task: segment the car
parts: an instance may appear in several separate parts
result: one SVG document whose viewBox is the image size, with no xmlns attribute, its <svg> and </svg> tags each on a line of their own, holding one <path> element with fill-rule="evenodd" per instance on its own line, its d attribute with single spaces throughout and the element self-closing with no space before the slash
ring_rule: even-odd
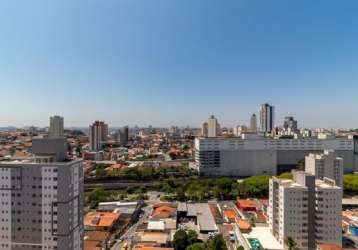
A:
<svg viewBox="0 0 358 250">
<path fill-rule="evenodd" d="M 231 235 L 228 237 L 230 242 L 235 243 L 235 236 L 231 236 Z"/>
<path fill-rule="evenodd" d="M 342 245 L 348 247 L 353 247 L 355 246 L 355 242 L 349 238 L 345 237 L 342 237 Z"/>
</svg>

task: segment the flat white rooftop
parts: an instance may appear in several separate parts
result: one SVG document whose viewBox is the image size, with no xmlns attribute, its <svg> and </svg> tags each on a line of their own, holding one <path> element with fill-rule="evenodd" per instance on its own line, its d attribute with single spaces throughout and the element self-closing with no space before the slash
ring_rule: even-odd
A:
<svg viewBox="0 0 358 250">
<path fill-rule="evenodd" d="M 276 239 L 270 232 L 270 230 L 268 226 L 261 226 L 257 227 L 253 227 L 251 232 L 248 234 L 243 234 L 243 235 L 246 239 L 251 238 L 255 238 L 259 240 L 264 249 L 275 250 L 283 250 L 284 248 Z"/>
</svg>

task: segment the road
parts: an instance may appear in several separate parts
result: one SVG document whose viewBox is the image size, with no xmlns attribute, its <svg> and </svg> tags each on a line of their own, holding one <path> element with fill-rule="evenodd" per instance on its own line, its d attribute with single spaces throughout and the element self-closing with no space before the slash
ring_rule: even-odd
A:
<svg viewBox="0 0 358 250">
<path fill-rule="evenodd" d="M 96 188 L 113 189 L 120 189 L 130 187 L 149 187 L 153 185 L 153 181 L 152 183 L 148 182 L 120 182 L 122 181 L 112 182 L 113 181 L 109 182 L 91 183 L 86 183 L 84 184 L 84 188 L 87 192 Z"/>
<path fill-rule="evenodd" d="M 224 224 L 220 226 L 219 225 L 220 232 L 223 236 L 225 240 L 227 246 L 229 250 L 236 250 L 236 249 L 238 245 L 238 240 L 235 235 L 235 242 L 231 242 L 229 239 L 229 231 L 226 225 L 228 224 Z M 239 218 L 240 218 L 240 215 L 237 211 L 234 202 L 230 201 L 222 201 L 218 203 L 222 211 L 230 209 L 230 210 L 234 210 Z"/>
<path fill-rule="evenodd" d="M 125 242 L 128 242 L 129 248 L 130 249 L 132 248 L 134 243 L 133 240 L 138 227 L 140 225 L 146 221 L 151 213 L 152 213 L 152 207 L 148 206 L 147 206 L 143 208 L 143 212 L 144 212 L 141 218 L 126 231 L 120 238 L 124 240 L 122 242 L 118 242 L 112 246 L 111 250 L 121 250 L 121 248 Z"/>
</svg>

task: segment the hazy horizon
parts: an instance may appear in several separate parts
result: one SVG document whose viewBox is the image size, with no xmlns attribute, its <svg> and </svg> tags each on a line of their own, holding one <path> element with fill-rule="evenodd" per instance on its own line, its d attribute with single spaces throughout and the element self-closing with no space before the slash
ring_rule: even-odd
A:
<svg viewBox="0 0 358 250">
<path fill-rule="evenodd" d="M 358 38 L 356 13 L 358 2 L 353 0 L 341 1 L 258 1 L 163 0 L 149 1 L 117 0 L 97 1 L 54 1 L 39 0 L 35 1 L 0 1 L 0 26 L 2 33 L 0 44 L 0 84 L 1 88 L 0 109 L 0 127 L 11 126 L 47 126 L 49 117 L 55 114 L 65 116 L 65 127 L 86 127 L 95 120 L 103 120 L 113 127 L 128 125 L 167 127 L 173 125 L 199 127 L 212 114 L 216 115 L 222 125 L 230 127 L 240 124 L 248 124 L 252 113 L 258 114 L 259 104 L 267 102 L 275 106 L 276 125 L 282 125 L 284 116 L 295 116 L 299 127 L 316 128 L 358 128 L 357 96 L 358 90 Z"/>
</svg>

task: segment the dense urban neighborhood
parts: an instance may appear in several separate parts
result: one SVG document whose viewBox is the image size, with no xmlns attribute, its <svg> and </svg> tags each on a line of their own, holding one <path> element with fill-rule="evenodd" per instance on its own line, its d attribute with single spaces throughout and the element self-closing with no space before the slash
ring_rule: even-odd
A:
<svg viewBox="0 0 358 250">
<path fill-rule="evenodd" d="M 0 133 L 0 156 L 1 194 L 4 198 L 1 204 L 2 220 L 12 226 L 1 228 L 2 246 L 9 246 L 19 238 L 23 239 L 23 244 L 48 245 L 47 249 L 124 250 L 193 250 L 210 249 L 214 250 L 313 249 L 355 249 L 358 244 L 358 176 L 355 172 L 358 168 L 358 132 L 349 130 L 299 129 L 293 117 L 287 117 L 281 127 L 274 127 L 272 117 L 273 107 L 264 103 L 260 108 L 260 128 L 255 113 L 250 119 L 250 126 L 241 125 L 234 128 L 221 127 L 217 119 L 212 115 L 200 128 L 179 128 L 175 126 L 169 128 L 109 127 L 104 121 L 96 121 L 87 128 L 64 128 L 64 117 L 51 116 L 49 127 L 3 128 Z M 17 234 L 10 233 L 11 228 L 17 228 Z"/>
</svg>

